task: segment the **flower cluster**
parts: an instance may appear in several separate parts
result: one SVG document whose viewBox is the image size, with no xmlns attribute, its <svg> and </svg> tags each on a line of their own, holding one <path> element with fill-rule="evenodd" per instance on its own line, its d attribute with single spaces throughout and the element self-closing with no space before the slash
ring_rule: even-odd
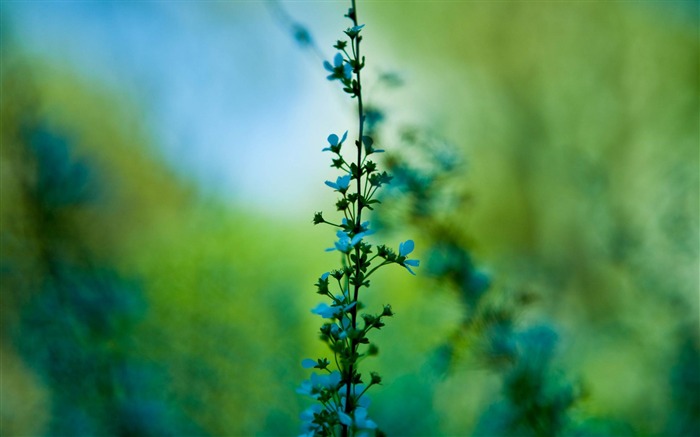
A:
<svg viewBox="0 0 700 437">
<path fill-rule="evenodd" d="M 345 92 L 358 100 L 358 134 L 353 148 L 344 147 L 348 136 L 347 130 L 341 137 L 333 133 L 327 137 L 328 146 L 321 150 L 333 154 L 331 166 L 342 173 L 336 180 L 324 183 L 340 195 L 334 207 L 343 216 L 339 224 L 326 220 L 321 212 L 314 214 L 313 224 L 326 224 L 336 228 L 336 240 L 333 247 L 325 250 L 340 252 L 342 263 L 340 267 L 320 276 L 316 285 L 318 294 L 330 299 L 330 303 L 319 303 L 311 312 L 325 319 L 320 331 L 322 340 L 329 346 L 334 358 L 304 359 L 301 364 L 304 368 L 320 370 L 322 374 L 313 373 L 310 379 L 303 382 L 297 392 L 309 396 L 318 402 L 302 413 L 304 435 L 313 436 L 365 436 L 382 434 L 368 415 L 369 399 L 366 393 L 369 388 L 381 383 L 381 378 L 376 372 L 370 372 L 369 379 L 359 371 L 359 363 L 363 358 L 376 354 L 378 349 L 368 338 L 369 331 L 385 327 L 385 318 L 393 316 L 391 306 L 386 304 L 378 314 L 358 313 L 364 308 L 359 299 L 361 290 L 370 286 L 370 277 L 381 267 L 391 264 L 403 265 L 411 274 L 420 261 L 408 258 L 414 249 L 414 243 L 411 239 L 400 244 L 397 252 L 383 245 L 374 247 L 366 238 L 374 233 L 368 221 L 362 221 L 363 211 L 374 209 L 379 202 L 374 196 L 382 186 L 391 182 L 392 177 L 386 171 L 379 171 L 376 163 L 369 158 L 384 150 L 374 148 L 374 140 L 364 133 L 365 114 L 363 106 L 360 75 L 365 63 L 360 54 L 361 31 L 365 25 L 358 25 L 354 7 L 345 15 L 353 21 L 353 26 L 345 31 L 349 41 L 338 41 L 334 46 L 338 51 L 332 62 L 325 62 L 324 66 L 330 73 L 327 79 L 340 81 Z"/>
</svg>

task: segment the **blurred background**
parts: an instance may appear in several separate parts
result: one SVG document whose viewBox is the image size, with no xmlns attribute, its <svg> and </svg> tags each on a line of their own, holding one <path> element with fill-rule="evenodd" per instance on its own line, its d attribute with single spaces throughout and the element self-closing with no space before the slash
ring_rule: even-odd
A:
<svg viewBox="0 0 700 437">
<path fill-rule="evenodd" d="M 322 151 L 329 133 L 352 132 L 354 107 L 321 66 L 349 23 L 343 16 L 350 2 L 1 2 L 0 7 L 1 138 L 0 159 L 0 355 L 0 433 L 7 436 L 60 435 L 293 435 L 299 431 L 299 414 L 309 403 L 294 392 L 307 375 L 300 360 L 328 355 L 317 334 L 321 319 L 309 312 L 319 301 L 313 286 L 319 275 L 338 266 L 337 254 L 323 252 L 335 240 L 332 230 L 310 224 L 315 210 L 333 216 L 334 195 L 322 182 L 336 177 Z M 363 77 L 374 141 L 388 151 L 380 164 L 394 173 L 395 180 L 372 219 L 380 231 L 371 240 L 395 247 L 408 238 L 416 239 L 417 278 L 398 268 L 383 271 L 364 300 L 371 309 L 390 302 L 397 315 L 375 337 L 381 353 L 363 368 L 380 371 L 385 383 L 374 391 L 370 414 L 389 435 L 640 435 L 691 436 L 700 433 L 699 178 L 699 70 L 698 3 L 694 1 L 624 2 L 439 2 L 359 1 L 367 66 Z"/>
</svg>

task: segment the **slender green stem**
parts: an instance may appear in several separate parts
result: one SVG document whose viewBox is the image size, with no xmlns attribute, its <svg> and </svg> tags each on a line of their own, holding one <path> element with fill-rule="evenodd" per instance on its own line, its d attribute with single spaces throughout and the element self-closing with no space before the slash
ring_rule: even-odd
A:
<svg viewBox="0 0 700 437">
<path fill-rule="evenodd" d="M 375 267 L 363 276 L 366 279 L 374 272 L 381 267 L 392 263 L 388 261 L 385 261 Z"/>
<path fill-rule="evenodd" d="M 359 121 L 358 138 L 356 143 L 357 149 L 357 163 L 358 167 L 357 174 L 357 206 L 354 219 L 355 232 L 359 232 L 363 205 L 360 201 L 362 194 L 362 142 L 364 119 L 364 113 L 361 86 L 361 78 L 359 65 L 360 61 L 360 39 L 359 35 L 351 41 L 354 57 L 357 67 L 355 72 L 357 80 L 358 117 Z M 346 392 L 345 413 L 350 416 L 354 407 L 354 401 L 352 397 L 352 389 L 355 369 L 351 360 L 348 368 L 346 386 Z M 359 278 L 361 274 L 361 261 L 360 244 L 355 249 L 356 260 L 355 271 L 355 278 Z M 352 329 L 356 329 L 357 325 L 357 305 L 351 309 L 351 323 Z M 355 0 L 352 0 L 352 12 L 351 17 L 354 26 L 358 26 L 357 13 Z M 353 301 L 357 302 L 361 285 L 361 281 L 356 281 L 354 288 Z M 356 341 L 352 339 L 351 344 L 351 356 L 354 356 L 358 345 Z M 347 425 L 343 425 L 341 436 L 346 437 L 349 435 L 349 429 Z"/>
</svg>

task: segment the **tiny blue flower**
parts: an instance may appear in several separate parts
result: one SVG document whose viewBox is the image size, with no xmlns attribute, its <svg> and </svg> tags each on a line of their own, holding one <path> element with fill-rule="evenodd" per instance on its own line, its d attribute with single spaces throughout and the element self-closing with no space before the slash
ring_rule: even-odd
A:
<svg viewBox="0 0 700 437">
<path fill-rule="evenodd" d="M 314 368 L 318 363 L 316 360 L 310 359 L 307 358 L 302 361 L 302 367 L 307 369 L 312 368 Z"/>
<path fill-rule="evenodd" d="M 303 381 L 300 387 L 296 389 L 297 393 L 310 396 L 316 400 L 319 396 L 322 389 L 333 389 L 337 388 L 341 378 L 340 372 L 334 370 L 331 374 L 325 375 L 319 375 L 315 373 L 312 373 L 310 379 Z"/>
<path fill-rule="evenodd" d="M 360 224 L 361 231 L 359 232 L 364 232 L 368 230 L 370 223 L 370 221 L 365 221 Z M 349 226 L 351 222 L 346 219 L 348 218 L 343 218 L 341 223 L 344 227 L 348 227 Z"/>
<path fill-rule="evenodd" d="M 345 63 L 343 66 L 343 75 L 345 79 L 350 80 L 352 77 L 352 67 L 349 63 Z"/>
<path fill-rule="evenodd" d="M 335 70 L 335 68 L 342 66 L 343 62 L 343 58 L 341 53 L 337 53 L 334 58 L 334 62 L 332 66 L 328 61 L 324 61 L 324 68 L 328 71 L 333 73 Z M 333 78 L 329 75 L 329 79 Z"/>
<path fill-rule="evenodd" d="M 318 392 L 313 385 L 310 380 L 303 380 L 300 387 L 296 389 L 296 392 L 303 395 L 307 395 L 313 397 L 313 398 L 317 398 L 319 393 Z"/>
<path fill-rule="evenodd" d="M 330 134 L 327 139 L 328 143 L 329 141 L 330 146 L 336 147 L 340 145 L 345 141 L 347 137 L 348 131 L 347 132 L 346 130 L 341 139 L 335 134 Z M 321 150 L 323 151 L 332 151 L 332 147 L 327 147 L 323 149 Z"/>
<path fill-rule="evenodd" d="M 337 411 L 339 421 L 344 425 L 348 426 L 352 426 L 353 421 L 351 417 L 345 413 L 341 411 Z"/>
<path fill-rule="evenodd" d="M 377 425 L 375 422 L 368 418 L 368 414 L 366 408 L 361 407 L 357 407 L 354 412 L 354 419 L 339 409 L 337 412 L 339 420 L 343 425 L 350 426 L 354 426 L 358 431 L 363 430 L 369 430 L 376 429 Z"/>
<path fill-rule="evenodd" d="M 333 74 L 328 75 L 327 78 L 329 80 L 342 79 L 351 79 L 352 67 L 349 63 L 345 62 L 343 57 L 341 53 L 337 53 L 334 58 L 332 66 L 328 61 L 324 61 L 324 68 Z"/>
<path fill-rule="evenodd" d="M 375 231 L 373 230 L 369 230 L 358 233 L 354 236 L 351 242 L 353 246 L 355 245 L 364 238 L 364 237 L 375 233 Z"/>
<path fill-rule="evenodd" d="M 374 233 L 374 231 L 369 231 L 369 229 L 370 221 L 366 221 L 361 223 L 361 232 L 363 232 L 368 233 L 366 232 Z"/>
<path fill-rule="evenodd" d="M 313 422 L 316 414 L 321 413 L 322 409 L 321 405 L 317 404 L 314 404 L 300 414 L 300 417 L 302 421 L 302 432 L 304 433 L 299 437 L 313 437 L 321 433 L 323 429 L 321 425 Z"/>
<path fill-rule="evenodd" d="M 417 267 L 419 266 L 419 260 L 405 260 L 402 265 L 412 274 L 415 275 L 415 274 L 411 268 L 408 266 Z"/>
<path fill-rule="evenodd" d="M 331 327 L 331 332 L 333 336 L 341 340 L 347 338 L 348 334 L 348 330 L 351 326 L 352 322 L 347 316 L 341 318 L 340 322 L 342 327 L 334 323 Z M 342 310 L 347 311 L 355 306 L 355 302 L 344 306 Z"/>
<path fill-rule="evenodd" d="M 321 279 L 325 281 L 329 277 L 330 273 L 331 272 L 325 272 L 321 277 Z"/>
<path fill-rule="evenodd" d="M 370 407 L 371 401 L 370 397 L 366 394 L 364 394 L 357 400 L 357 395 L 364 392 L 366 386 L 363 384 L 358 384 L 352 387 L 352 394 L 355 398 L 355 405 L 366 409 Z M 344 410 L 346 405 L 346 398 L 345 394 L 342 394 L 341 397 L 340 407 Z"/>
<path fill-rule="evenodd" d="M 414 249 L 415 245 L 413 240 L 408 240 L 399 244 L 399 256 L 406 256 L 411 253 Z"/>
<path fill-rule="evenodd" d="M 335 247 L 326 249 L 326 251 L 332 251 L 337 250 L 344 253 L 348 253 L 353 246 L 350 241 L 352 241 L 346 232 L 342 231 L 337 231 L 338 240 L 335 244 Z"/>
<path fill-rule="evenodd" d="M 342 309 L 336 306 L 330 306 L 325 303 L 321 303 L 311 310 L 312 313 L 319 315 L 324 318 L 331 319 L 335 317 Z"/>
<path fill-rule="evenodd" d="M 338 177 L 335 183 L 330 181 L 325 181 L 326 185 L 336 190 L 341 192 L 345 191 L 349 187 L 351 180 L 351 175 L 347 175 Z"/>
<path fill-rule="evenodd" d="M 357 302 L 353 302 L 346 305 L 334 305 L 330 306 L 325 303 L 321 303 L 312 309 L 311 312 L 320 316 L 327 319 L 332 319 L 336 317 L 341 313 L 349 310 L 355 306 Z"/>
<path fill-rule="evenodd" d="M 411 274 L 415 275 L 411 267 L 419 267 L 419 260 L 408 260 L 404 259 L 414 250 L 415 245 L 413 240 L 408 240 L 399 244 L 399 258 L 398 263 L 406 268 Z"/>
<path fill-rule="evenodd" d="M 335 247 L 326 249 L 328 252 L 332 251 L 337 250 L 343 253 L 349 253 L 351 249 L 355 247 L 365 236 L 370 235 L 375 231 L 369 230 L 361 232 L 350 238 L 347 232 L 340 230 L 336 234 L 339 240 L 335 243 Z"/>
<path fill-rule="evenodd" d="M 314 414 L 321 413 L 322 409 L 321 405 L 318 404 L 314 404 L 302 412 L 300 416 L 302 420 L 310 422 L 314 419 Z"/>
<path fill-rule="evenodd" d="M 340 383 L 341 379 L 341 375 L 339 371 L 333 371 L 333 372 L 327 375 L 323 375 L 323 382 L 326 388 L 332 388 L 336 386 Z"/>
<path fill-rule="evenodd" d="M 354 38 L 358 35 L 361 30 L 365 25 L 364 24 L 362 25 L 355 26 L 346 30 L 345 32 L 350 38 Z"/>
<path fill-rule="evenodd" d="M 377 428 L 377 424 L 375 422 L 368 418 L 368 414 L 366 408 L 358 407 L 355 411 L 355 426 L 359 429 L 373 429 Z"/>
</svg>

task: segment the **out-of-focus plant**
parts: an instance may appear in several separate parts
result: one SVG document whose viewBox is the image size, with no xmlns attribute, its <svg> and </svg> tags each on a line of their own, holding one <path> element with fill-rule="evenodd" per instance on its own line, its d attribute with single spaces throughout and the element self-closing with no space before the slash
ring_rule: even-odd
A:
<svg viewBox="0 0 700 437">
<path fill-rule="evenodd" d="M 331 63 L 326 61 L 323 65 L 329 73 L 328 79 L 340 81 L 344 92 L 357 100 L 358 131 L 351 157 L 346 160 L 342 148 L 347 138 L 347 130 L 341 137 L 333 133 L 327 138 L 329 146 L 322 150 L 333 154 L 332 166 L 343 173 L 336 180 L 324 182 L 341 196 L 335 206 L 343 216 L 339 224 L 326 220 L 320 212 L 314 215 L 313 224 L 327 224 L 338 229 L 334 247 L 326 250 L 341 252 L 342 267 L 323 274 L 316 283 L 317 293 L 331 299 L 332 305 L 321 303 L 311 311 L 327 320 L 321 327 L 321 337 L 328 345 L 333 354 L 333 361 L 326 358 L 302 360 L 303 367 L 318 369 L 327 373 L 320 375 L 315 373 L 298 389 L 298 393 L 310 396 L 319 401 L 301 415 L 304 420 L 303 432 L 310 436 L 381 434 L 376 423 L 368 417 L 369 398 L 365 394 L 370 387 L 382 383 L 379 373 L 371 372 L 368 381 L 360 370 L 360 364 L 365 358 L 377 354 L 378 348 L 369 341 L 368 332 L 385 326 L 384 318 L 393 316 L 391 305 L 385 305 L 381 312 L 375 314 L 359 313 L 364 307 L 359 299 L 361 290 L 370 286 L 370 278 L 379 268 L 392 264 L 398 264 L 414 274 L 411 268 L 419 265 L 418 260 L 407 258 L 414 249 L 414 241 L 408 240 L 399 245 L 398 253 L 384 245 L 374 247 L 364 239 L 375 231 L 369 229 L 369 221 L 363 221 L 363 212 L 374 208 L 379 202 L 375 197 L 379 189 L 393 179 L 386 171 L 379 171 L 376 163 L 367 158 L 384 150 L 374 148 L 374 140 L 364 132 L 366 115 L 363 105 L 361 71 L 365 65 L 365 57 L 360 55 L 361 31 L 364 26 L 358 24 L 355 0 L 345 16 L 354 24 L 344 32 L 349 40 L 338 40 L 334 47 L 338 52 Z"/>
<path fill-rule="evenodd" d="M 418 40 L 410 40 L 415 22 L 435 30 L 424 47 L 423 66 L 441 65 L 446 72 L 444 85 L 435 85 L 434 116 L 446 137 L 457 138 L 474 159 L 469 176 L 475 199 L 473 214 L 463 213 L 460 223 L 471 227 L 475 242 L 475 258 L 487 260 L 494 273 L 494 287 L 514 291 L 525 290 L 538 299 L 518 317 L 521 323 L 537 311 L 552 318 L 561 334 L 560 355 L 569 370 L 585 378 L 586 394 L 572 414 L 610 416 L 618 424 L 628 422 L 641 434 L 669 434 L 662 426 L 679 411 L 666 376 L 679 357 L 674 340 L 678 324 L 698 332 L 698 145 L 697 19 L 697 2 L 691 15 L 676 2 L 634 3 L 603 2 L 570 4 L 543 9 L 530 1 L 513 8 L 492 3 L 473 3 L 437 13 L 429 7 L 417 8 L 410 22 L 388 29 L 386 37 L 404 41 L 402 56 L 415 53 Z M 375 8 L 386 17 L 387 8 Z M 612 436 L 628 432 L 614 429 Z"/>
<path fill-rule="evenodd" d="M 178 433 L 198 433 L 196 427 L 187 426 L 169 405 L 158 381 L 163 376 L 158 369 L 140 362 L 131 349 L 131 335 L 145 311 L 144 297 L 138 282 L 117 272 L 117 268 L 93 250 L 87 214 L 103 200 L 104 183 L 90 160 L 79 155 L 73 136 L 42 117 L 35 104 L 39 97 L 29 81 L 19 90 L 12 91 L 12 100 L 3 100 L 3 168 L 14 177 L 11 186 L 3 191 L 2 222 L 2 261 L 3 313 L 10 317 L 3 319 L 3 331 L 11 333 L 10 340 L 25 363 L 39 378 L 49 393 L 50 417 L 41 427 L 47 435 L 160 435 Z M 5 90 L 25 71 L 23 64 L 11 62 L 11 66 L 3 70 L 1 89 Z M 10 432 L 22 433 L 23 424 L 10 422 Z"/>
<path fill-rule="evenodd" d="M 297 360 L 299 347 L 315 342 L 299 329 L 301 309 L 312 304 L 312 295 L 304 303 L 295 301 L 313 269 L 308 257 L 293 258 L 291 248 L 309 240 L 307 235 L 289 230 L 304 224 L 261 226 L 262 216 L 213 200 L 194 197 L 192 187 L 160 160 L 136 106 L 126 106 L 110 92 L 86 83 L 71 71 L 23 57 L 23 52 L 15 48 L 11 53 L 3 52 L 2 111 L 0 233 L 0 325 L 2 332 L 3 381 L 0 408 L 3 432 L 12 435 L 219 435 L 284 434 L 297 426 L 302 400 L 291 390 L 305 371 L 283 364 Z M 251 310 L 264 300 L 270 320 L 262 328 Z"/>
<path fill-rule="evenodd" d="M 546 325 L 520 327 L 516 317 L 530 303 L 528 293 L 516 293 L 503 299 L 493 297 L 499 292 L 491 286 L 492 279 L 488 273 L 474 263 L 468 229 L 460 224 L 463 212 L 468 209 L 471 198 L 462 181 L 467 170 L 464 159 L 453 145 L 425 130 L 410 127 L 402 136 L 403 142 L 410 152 L 392 153 L 386 162 L 397 179 L 388 195 L 394 208 L 384 219 L 387 226 L 394 222 L 408 223 L 420 230 L 428 245 L 426 272 L 440 287 L 452 290 L 460 296 L 464 310 L 462 321 L 455 331 L 436 352 L 433 361 L 433 370 L 439 373 L 451 373 L 459 357 L 466 355 L 474 356 L 502 378 L 502 399 L 482 413 L 474 433 L 478 435 L 560 435 L 569 427 L 568 411 L 578 397 L 578 390 L 552 364 L 558 337 L 554 329 Z"/>
</svg>

